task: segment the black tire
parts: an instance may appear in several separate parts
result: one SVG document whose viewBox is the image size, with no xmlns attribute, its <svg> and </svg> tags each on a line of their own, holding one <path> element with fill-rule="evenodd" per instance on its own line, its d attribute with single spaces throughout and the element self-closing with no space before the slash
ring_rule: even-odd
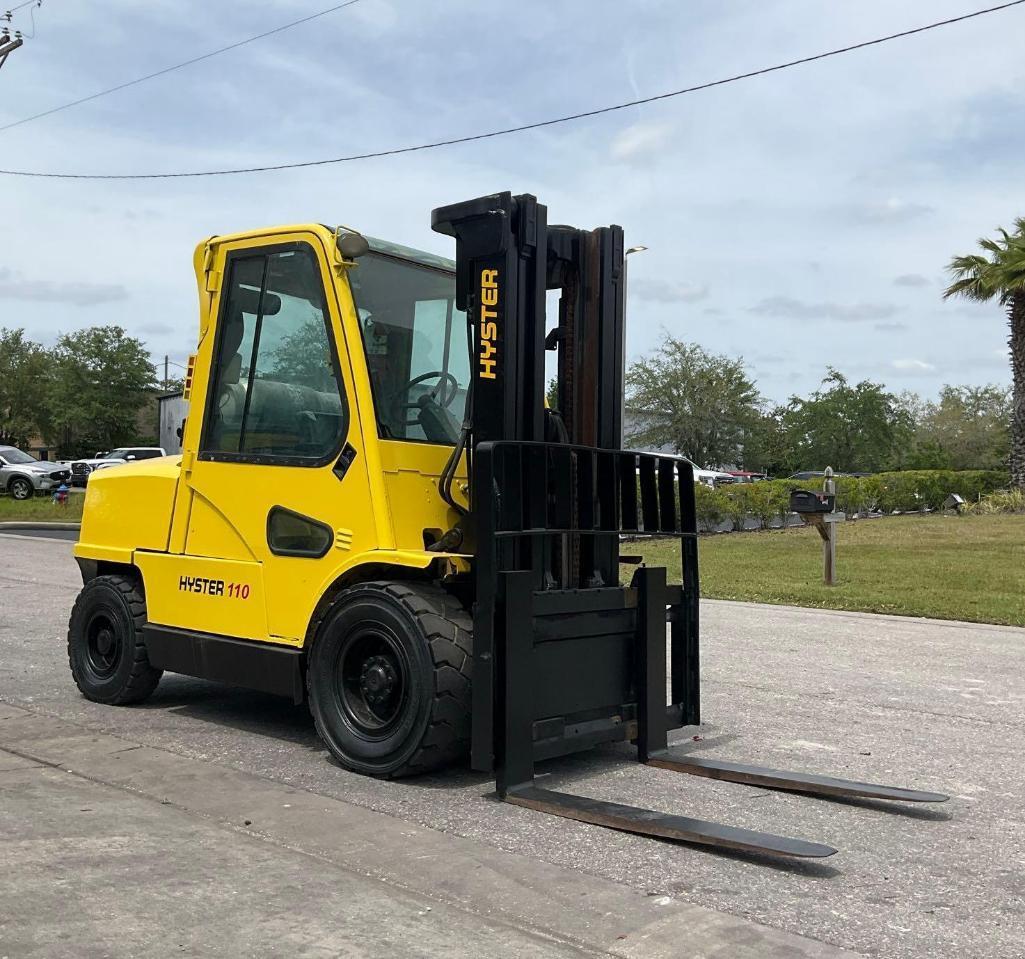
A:
<svg viewBox="0 0 1025 959">
<path fill-rule="evenodd" d="M 347 589 L 327 613 L 317 633 L 306 671 L 309 702 L 319 735 L 341 766 L 362 774 L 391 778 L 428 772 L 459 761 L 468 754 L 470 731 L 471 616 L 454 597 L 435 586 L 405 582 L 366 582 Z"/>
<path fill-rule="evenodd" d="M 10 480 L 8 487 L 8 491 L 14 500 L 24 501 L 33 498 L 35 490 L 30 480 L 24 477 L 16 476 Z"/>
<path fill-rule="evenodd" d="M 68 634 L 68 655 L 72 674 L 78 688 L 87 699 L 109 705 L 127 705 L 140 703 L 149 697 L 158 685 L 163 671 L 150 666 L 141 631 L 146 621 L 145 601 L 136 582 L 124 575 L 103 575 L 90 580 L 81 590 L 71 613 Z"/>
</svg>

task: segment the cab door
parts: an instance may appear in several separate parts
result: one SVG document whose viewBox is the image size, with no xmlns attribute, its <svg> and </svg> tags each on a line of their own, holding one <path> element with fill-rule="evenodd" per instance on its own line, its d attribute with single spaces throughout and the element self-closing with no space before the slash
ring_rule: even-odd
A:
<svg viewBox="0 0 1025 959">
<path fill-rule="evenodd" d="M 183 478 L 190 495 L 183 555 L 167 557 L 170 589 L 176 585 L 177 608 L 153 620 L 207 632 L 301 646 L 316 598 L 349 554 L 371 548 L 375 538 L 368 477 L 341 314 L 352 302 L 340 302 L 325 248 L 317 234 L 301 232 L 226 243 L 216 252 L 222 280 L 209 346 L 207 383 L 201 432 L 194 457 L 186 450 Z"/>
</svg>

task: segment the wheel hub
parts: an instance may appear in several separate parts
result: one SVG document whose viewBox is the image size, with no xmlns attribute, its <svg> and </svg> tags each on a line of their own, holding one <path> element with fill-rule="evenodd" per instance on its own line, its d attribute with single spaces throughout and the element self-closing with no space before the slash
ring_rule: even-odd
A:
<svg viewBox="0 0 1025 959">
<path fill-rule="evenodd" d="M 360 679 L 360 691 L 369 705 L 378 706 L 386 702 L 394 694 L 398 680 L 398 674 L 392 662 L 386 656 L 376 655 L 367 658 L 362 667 Z"/>
<path fill-rule="evenodd" d="M 101 655 L 105 657 L 109 656 L 113 648 L 115 640 L 112 632 L 108 629 L 101 629 L 98 633 L 96 641 L 97 650 Z"/>
<path fill-rule="evenodd" d="M 115 625 L 106 614 L 100 614 L 95 616 L 87 628 L 86 656 L 89 664 L 96 676 L 102 680 L 108 679 L 115 674 L 120 663 L 122 646 Z"/>
</svg>

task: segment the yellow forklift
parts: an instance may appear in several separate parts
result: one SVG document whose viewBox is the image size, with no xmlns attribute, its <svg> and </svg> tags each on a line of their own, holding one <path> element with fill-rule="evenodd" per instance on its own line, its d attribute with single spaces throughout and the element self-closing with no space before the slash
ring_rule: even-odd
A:
<svg viewBox="0 0 1025 959">
<path fill-rule="evenodd" d="M 98 472 L 90 483 L 76 556 L 85 582 L 70 618 L 68 645 L 72 676 L 86 698 L 115 706 L 143 702 L 166 670 L 279 694 L 310 706 L 319 735 L 342 767 L 377 777 L 406 776 L 462 761 L 495 774 L 499 795 L 509 802 L 616 829 L 759 853 L 819 857 L 836 852 L 830 846 L 541 789 L 534 784 L 534 763 L 606 743 L 633 742 L 641 762 L 675 771 L 818 795 L 931 802 L 943 795 L 699 758 L 668 748 L 667 731 L 699 723 L 698 562 L 692 467 L 683 459 L 622 449 L 624 335 L 623 232 L 617 225 L 589 231 L 547 224 L 547 209 L 532 196 L 498 193 L 434 210 L 432 228 L 455 239 L 455 261 L 314 223 L 211 237 L 194 254 L 200 304 L 198 348 L 190 359 L 184 394 L 192 401 L 180 455 Z M 620 586 L 623 534 L 674 538 L 681 544 L 681 585 L 667 585 L 666 569 L 635 564 L 629 587 Z M 545 351 L 557 351 L 557 405 L 545 403 Z M 558 317 L 546 317 L 546 297 L 559 291 Z"/>
</svg>

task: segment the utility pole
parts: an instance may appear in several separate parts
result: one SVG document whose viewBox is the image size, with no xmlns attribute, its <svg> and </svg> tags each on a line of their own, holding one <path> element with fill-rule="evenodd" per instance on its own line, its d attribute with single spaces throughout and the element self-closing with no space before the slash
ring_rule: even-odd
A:
<svg viewBox="0 0 1025 959">
<path fill-rule="evenodd" d="M 13 38 L 8 28 L 4 27 L 0 33 L 0 69 L 2 67 L 10 53 L 23 45 L 23 39 L 20 31 L 15 31 Z"/>
<path fill-rule="evenodd" d="M 169 380 L 169 356 L 165 354 L 164 363 L 164 370 L 163 387 L 165 394 L 168 390 Z"/>
</svg>

